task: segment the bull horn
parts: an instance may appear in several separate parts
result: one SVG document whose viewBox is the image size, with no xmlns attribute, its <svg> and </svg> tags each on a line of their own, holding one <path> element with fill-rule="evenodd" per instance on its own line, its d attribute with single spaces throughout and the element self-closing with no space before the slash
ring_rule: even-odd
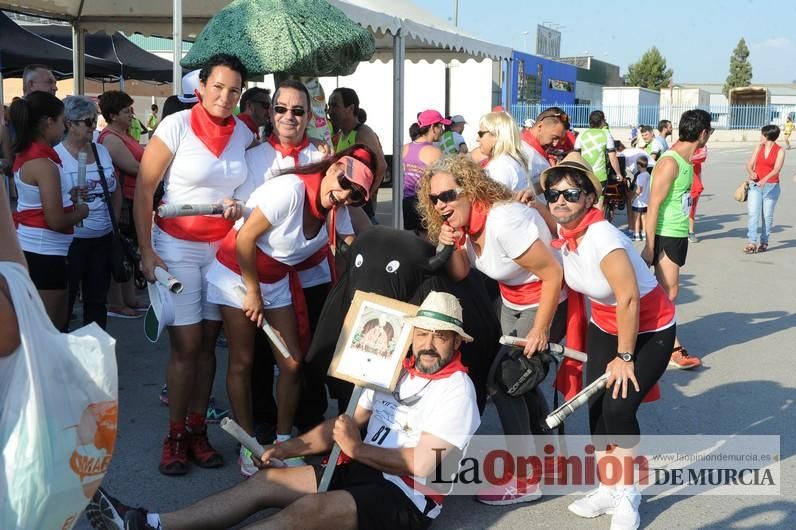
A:
<svg viewBox="0 0 796 530">
<path fill-rule="evenodd" d="M 450 258 L 454 250 L 454 245 L 439 245 L 435 254 L 428 259 L 427 267 L 432 272 L 436 272 L 444 266 Z"/>
</svg>

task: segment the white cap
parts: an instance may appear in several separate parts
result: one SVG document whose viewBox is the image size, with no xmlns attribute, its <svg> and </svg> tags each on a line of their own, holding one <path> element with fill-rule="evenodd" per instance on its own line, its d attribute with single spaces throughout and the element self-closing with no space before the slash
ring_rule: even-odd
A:
<svg viewBox="0 0 796 530">
<path fill-rule="evenodd" d="M 534 126 L 535 122 L 535 120 L 531 118 L 528 118 L 524 120 L 523 125 L 524 128 L 530 128 Z"/>
<path fill-rule="evenodd" d="M 172 324 L 175 319 L 175 310 L 172 293 L 158 281 L 153 283 L 148 283 L 148 290 L 150 301 L 150 305 L 145 316 L 144 322 L 145 334 L 151 342 L 156 343 L 165 327 Z"/>
<path fill-rule="evenodd" d="M 188 104 L 197 103 L 199 98 L 195 95 L 195 91 L 199 89 L 199 69 L 190 72 L 182 77 L 182 85 L 183 95 L 177 95 L 178 99 L 181 103 Z"/>
</svg>

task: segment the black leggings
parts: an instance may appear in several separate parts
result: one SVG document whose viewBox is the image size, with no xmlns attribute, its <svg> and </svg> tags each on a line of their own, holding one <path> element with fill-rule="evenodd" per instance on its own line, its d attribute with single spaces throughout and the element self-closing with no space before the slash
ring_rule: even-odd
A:
<svg viewBox="0 0 796 530">
<path fill-rule="evenodd" d="M 613 435 L 618 436 L 629 436 L 636 440 L 641 431 L 635 415 L 644 397 L 665 371 L 669 362 L 676 334 L 676 324 L 663 330 L 638 334 L 635 351 L 635 374 L 641 391 L 637 393 L 633 385 L 629 385 L 627 398 L 612 398 L 612 389 L 608 389 L 590 400 L 589 415 L 591 436 Z M 587 385 L 591 383 L 604 373 L 609 362 L 616 358 L 618 342 L 616 335 L 609 334 L 601 330 L 594 324 L 590 322 L 587 339 L 588 362 L 586 364 Z M 637 445 L 628 441 L 629 447 Z"/>
<path fill-rule="evenodd" d="M 83 326 L 95 321 L 101 328 L 106 329 L 107 319 L 106 301 L 111 277 L 110 257 L 112 242 L 112 233 L 98 238 L 75 238 L 70 246 L 68 258 L 68 309 L 71 316 L 77 294 L 78 288 L 82 288 L 83 318 Z"/>
</svg>

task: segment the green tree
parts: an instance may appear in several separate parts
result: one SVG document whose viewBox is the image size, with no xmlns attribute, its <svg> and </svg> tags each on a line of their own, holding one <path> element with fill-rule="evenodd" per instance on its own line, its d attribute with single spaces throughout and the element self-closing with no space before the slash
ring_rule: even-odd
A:
<svg viewBox="0 0 796 530">
<path fill-rule="evenodd" d="M 654 45 L 651 49 L 647 50 L 637 62 L 629 66 L 626 78 L 626 85 L 658 90 L 658 89 L 669 86 L 673 73 L 671 69 L 667 67 L 666 60 Z"/>
<path fill-rule="evenodd" d="M 734 88 L 750 86 L 752 79 L 752 64 L 748 61 L 750 53 L 744 38 L 741 38 L 735 48 L 730 58 L 729 74 L 727 78 L 722 90 L 725 97 L 729 97 L 729 91 Z"/>
</svg>

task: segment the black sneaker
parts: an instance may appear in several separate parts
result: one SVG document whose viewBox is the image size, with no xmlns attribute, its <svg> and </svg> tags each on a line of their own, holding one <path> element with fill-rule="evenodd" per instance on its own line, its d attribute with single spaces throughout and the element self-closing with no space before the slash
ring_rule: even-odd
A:
<svg viewBox="0 0 796 530">
<path fill-rule="evenodd" d="M 142 510 L 132 510 L 126 513 L 124 530 L 160 530 L 163 528 L 160 524 L 156 527 L 149 525 L 147 521 L 147 514 Z"/>
<path fill-rule="evenodd" d="M 125 515 L 132 511 L 140 511 L 146 515 L 145 511 L 127 506 L 108 494 L 100 486 L 97 490 L 86 508 L 85 513 L 88 520 L 92 527 L 96 530 L 123 530 L 125 526 Z"/>
</svg>

